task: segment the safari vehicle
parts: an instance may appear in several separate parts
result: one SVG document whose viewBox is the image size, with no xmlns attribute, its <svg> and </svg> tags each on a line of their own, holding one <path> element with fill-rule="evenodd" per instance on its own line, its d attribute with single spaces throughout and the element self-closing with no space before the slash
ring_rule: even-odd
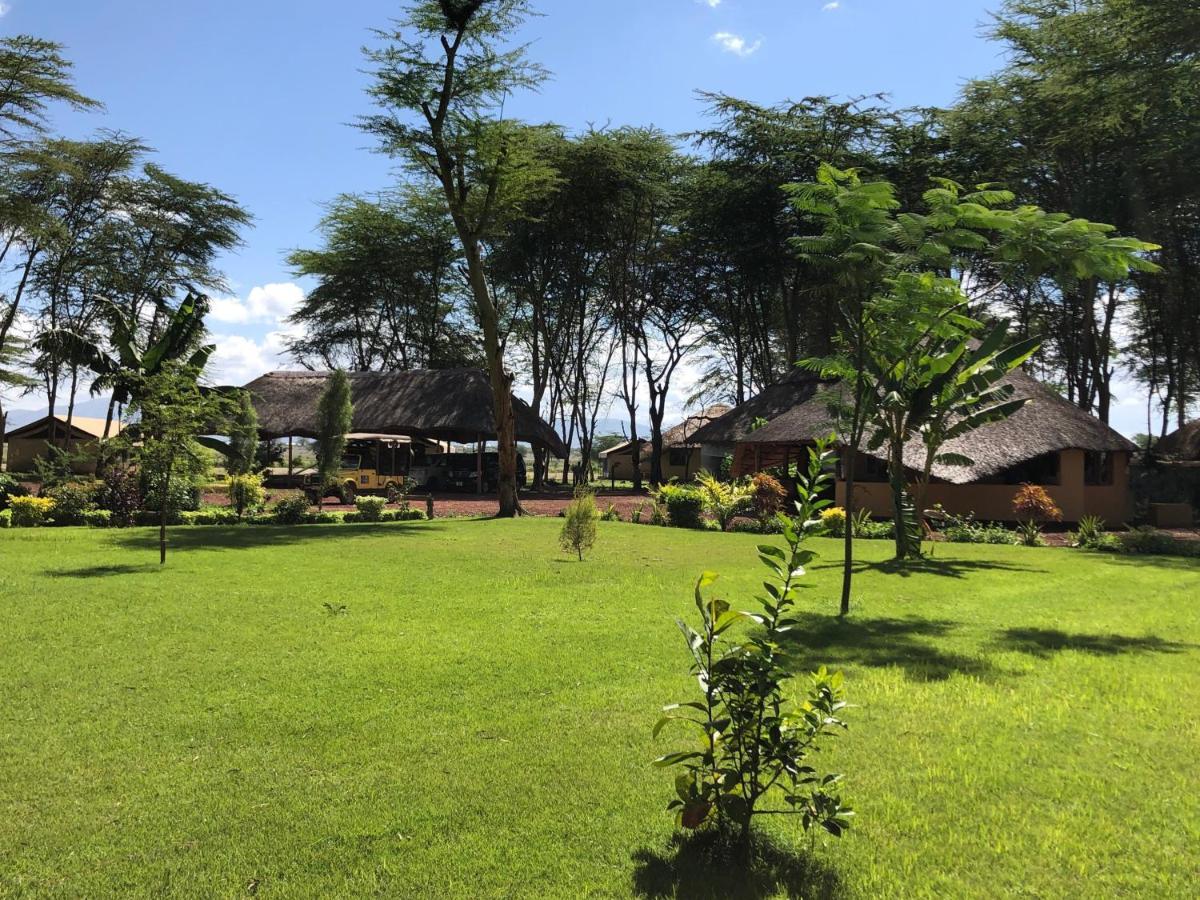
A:
<svg viewBox="0 0 1200 900">
<path fill-rule="evenodd" d="M 479 490 L 479 458 L 477 453 L 446 453 L 437 458 L 436 464 L 430 467 L 424 482 L 417 482 L 431 490 Z M 483 470 L 482 487 L 485 492 L 492 492 L 497 488 L 499 480 L 499 454 L 495 452 L 483 453 Z M 523 457 L 517 455 L 517 483 L 523 487 L 526 482 L 526 472 Z"/>
<path fill-rule="evenodd" d="M 423 439 L 397 436 L 352 434 L 347 436 L 347 443 L 336 482 L 325 489 L 326 496 L 336 494 L 345 502 L 351 503 L 358 494 L 386 495 L 390 498 L 403 491 L 407 479 L 411 479 L 420 487 L 424 482 L 423 471 L 436 466 L 436 462 L 443 454 L 441 444 Z M 315 500 L 320 488 L 316 472 L 305 476 L 304 491 Z"/>
</svg>

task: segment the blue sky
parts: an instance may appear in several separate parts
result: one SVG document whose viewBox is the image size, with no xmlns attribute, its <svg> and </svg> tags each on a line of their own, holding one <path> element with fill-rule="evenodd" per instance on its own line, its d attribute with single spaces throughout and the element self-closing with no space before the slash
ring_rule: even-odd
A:
<svg viewBox="0 0 1200 900">
<path fill-rule="evenodd" d="M 107 0 L 1 0 L 0 31 L 36 34 L 65 44 L 81 89 L 106 104 L 104 113 L 56 115 L 58 130 L 80 137 L 100 127 L 138 135 L 157 150 L 157 162 L 183 177 L 209 182 L 234 195 L 256 218 L 243 247 L 223 261 L 236 296 L 218 299 L 210 325 L 221 347 L 216 361 L 223 380 L 242 381 L 287 363 L 280 354 L 284 317 L 302 294 L 282 259 L 288 248 L 313 245 L 323 204 L 341 192 L 378 190 L 390 184 L 389 161 L 371 152 L 369 139 L 349 125 L 368 109 L 360 48 L 402 8 L 395 0 L 352 0 L 335 5 L 315 0 Z M 532 56 L 554 73 L 540 93 L 514 98 L 508 112 L 530 120 L 560 122 L 571 128 L 608 124 L 654 124 L 672 133 L 691 130 L 703 122 L 695 90 L 719 91 L 765 103 L 817 94 L 851 96 L 885 91 L 896 106 L 950 104 L 964 81 L 1000 67 L 1001 48 L 983 37 L 992 0 L 534 0 L 541 14 L 524 28 Z M 1135 408 L 1125 430 L 1137 430 Z"/>
</svg>

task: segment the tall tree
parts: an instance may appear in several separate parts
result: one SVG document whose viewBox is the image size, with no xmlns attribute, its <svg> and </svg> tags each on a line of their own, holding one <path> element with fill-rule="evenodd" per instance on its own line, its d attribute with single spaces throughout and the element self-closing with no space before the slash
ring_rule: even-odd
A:
<svg viewBox="0 0 1200 900">
<path fill-rule="evenodd" d="M 331 485 L 336 483 L 346 445 L 346 435 L 350 432 L 353 415 L 350 381 L 345 371 L 338 369 L 330 374 L 318 400 L 316 453 L 318 474 L 318 505 L 322 504 L 325 493 Z"/>
<path fill-rule="evenodd" d="M 378 32 L 386 46 L 367 52 L 374 80 L 369 94 L 385 112 L 365 118 L 361 126 L 379 140 L 382 151 L 400 158 L 417 177 L 431 179 L 440 186 L 462 249 L 474 310 L 480 329 L 492 389 L 499 460 L 499 516 L 510 517 L 520 513 L 516 476 L 515 423 L 511 395 L 513 376 L 506 370 L 501 329 L 502 316 L 486 270 L 486 246 L 506 221 L 521 214 L 526 204 L 549 188 L 552 174 L 536 151 L 540 144 L 536 130 L 503 118 L 503 102 L 513 91 L 537 87 L 544 77 L 543 69 L 526 60 L 524 46 L 505 49 L 529 12 L 527 0 L 420 0 L 412 4 L 393 32 Z"/>
</svg>

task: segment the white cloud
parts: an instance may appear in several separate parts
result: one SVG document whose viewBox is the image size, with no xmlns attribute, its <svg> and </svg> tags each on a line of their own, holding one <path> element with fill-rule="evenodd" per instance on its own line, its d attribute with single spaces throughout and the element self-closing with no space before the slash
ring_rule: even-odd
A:
<svg viewBox="0 0 1200 900">
<path fill-rule="evenodd" d="M 258 323 L 279 324 L 293 313 L 304 300 L 303 290 L 296 283 L 274 283 L 253 288 L 245 300 L 236 297 L 216 298 L 210 302 L 209 321 L 227 324 L 241 324 Z"/>
<path fill-rule="evenodd" d="M 6 14 L 10 11 L 11 7 L 6 3 L 0 2 L 0 18 Z"/>
<path fill-rule="evenodd" d="M 716 9 L 724 0 L 696 0 L 696 2 L 707 6 L 712 9 Z"/>
<path fill-rule="evenodd" d="M 832 2 L 828 2 L 822 7 L 823 11 L 828 12 L 836 11 L 841 7 L 840 0 L 832 0 Z"/>
<path fill-rule="evenodd" d="M 758 40 L 751 44 L 742 36 L 728 32 L 718 32 L 712 36 L 712 40 L 720 44 L 723 50 L 743 58 L 754 54 L 762 46 L 762 41 Z"/>
</svg>

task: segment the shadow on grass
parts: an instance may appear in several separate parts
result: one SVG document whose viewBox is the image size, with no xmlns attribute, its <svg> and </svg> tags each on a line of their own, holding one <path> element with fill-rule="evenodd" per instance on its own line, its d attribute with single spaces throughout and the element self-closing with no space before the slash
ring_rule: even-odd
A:
<svg viewBox="0 0 1200 900">
<path fill-rule="evenodd" d="M 741 900 L 778 896 L 813 898 L 838 898 L 846 896 L 837 873 L 826 864 L 806 854 L 787 850 L 769 839 L 761 838 L 756 842 L 753 860 L 747 865 L 736 851 L 709 831 L 693 835 L 675 834 L 668 851 L 640 850 L 633 854 L 635 869 L 633 874 L 632 895 L 645 898 L 679 898 L 683 900 L 730 898 Z"/>
<path fill-rule="evenodd" d="M 143 574 L 161 570 L 156 560 L 153 564 L 148 563 L 139 565 L 125 564 L 87 566 L 73 569 L 67 568 L 46 570 L 45 575 L 54 578 L 77 578 L 82 579 L 137 574 Z"/>
<path fill-rule="evenodd" d="M 1200 558 L 1196 557 L 1156 555 L 1144 555 L 1105 553 L 1094 553 L 1094 557 L 1101 557 L 1105 563 L 1141 568 L 1174 569 L 1183 570 L 1200 575 Z"/>
<path fill-rule="evenodd" d="M 331 540 L 365 537 L 392 536 L 400 537 L 419 531 L 441 530 L 436 520 L 421 522 L 286 526 L 269 525 L 259 526 L 176 526 L 168 529 L 168 560 L 170 552 L 203 549 L 237 550 L 290 545 L 314 541 L 327 542 Z M 153 529 L 138 529 L 119 533 L 114 542 L 127 549 L 158 550 L 158 531 Z"/>
<path fill-rule="evenodd" d="M 950 652 L 935 645 L 958 627 L 958 623 L 944 620 L 932 620 L 914 616 L 901 618 L 857 619 L 814 615 L 799 616 L 801 624 L 790 633 L 789 649 L 794 653 L 811 652 L 814 662 L 836 668 L 848 665 L 900 668 L 911 681 L 941 681 L 957 673 L 991 680 L 1000 673 L 986 658 Z M 804 671 L 811 669 L 806 660 Z"/>
<path fill-rule="evenodd" d="M 1170 641 L 1151 635 L 1141 637 L 1118 635 L 1073 634 L 1054 629 L 1026 628 L 1011 628 L 1001 633 L 996 642 L 999 646 L 1044 658 L 1065 650 L 1074 650 L 1096 655 L 1110 655 L 1152 653 L 1176 654 L 1198 649 L 1197 645 Z"/>
<path fill-rule="evenodd" d="M 855 573 L 871 572 L 908 577 L 915 575 L 927 575 L 963 579 L 977 572 L 994 571 L 1020 573 L 1044 573 L 1045 570 L 992 560 L 927 557 L 919 560 L 899 561 L 895 560 L 877 561 L 864 561 L 856 560 L 853 565 Z M 838 563 L 827 567 L 840 569 L 842 564 Z"/>
</svg>

